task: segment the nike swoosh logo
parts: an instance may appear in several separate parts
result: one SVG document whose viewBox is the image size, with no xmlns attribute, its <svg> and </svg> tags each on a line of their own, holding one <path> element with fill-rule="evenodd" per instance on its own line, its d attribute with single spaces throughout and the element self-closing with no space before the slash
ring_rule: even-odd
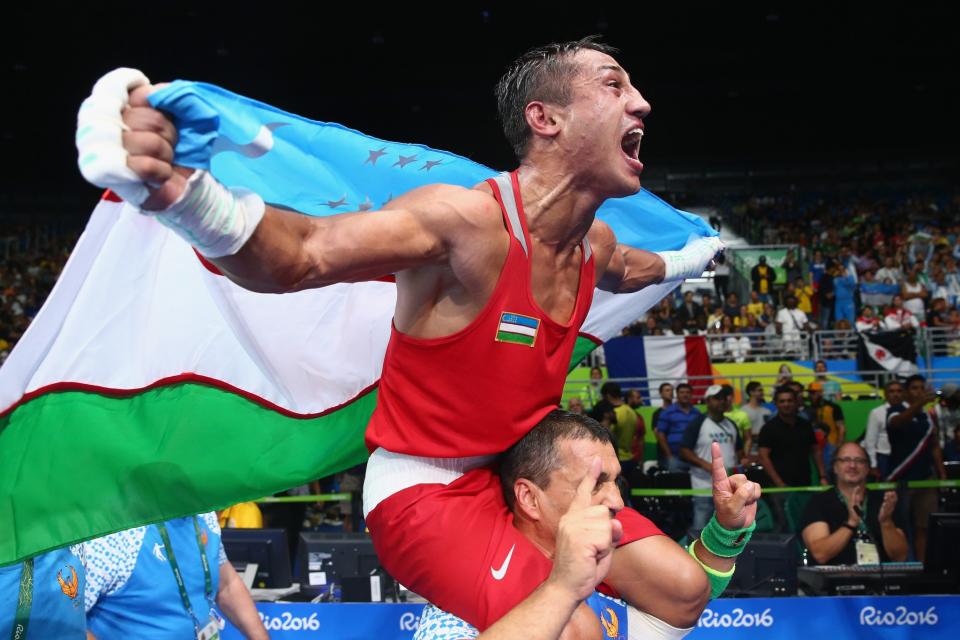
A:
<svg viewBox="0 0 960 640">
<path fill-rule="evenodd" d="M 491 565 L 491 574 L 495 580 L 502 580 L 506 574 L 509 564 L 511 560 L 515 545 L 513 545 L 509 551 L 507 556 L 500 568 L 495 570 Z"/>
</svg>

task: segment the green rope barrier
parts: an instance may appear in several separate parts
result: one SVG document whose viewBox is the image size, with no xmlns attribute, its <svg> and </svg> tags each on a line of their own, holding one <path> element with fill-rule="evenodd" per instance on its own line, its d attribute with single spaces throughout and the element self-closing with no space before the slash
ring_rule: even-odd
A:
<svg viewBox="0 0 960 640">
<path fill-rule="evenodd" d="M 351 493 L 333 493 L 331 494 L 320 494 L 312 495 L 290 496 L 267 497 L 254 501 L 257 503 L 277 503 L 330 502 L 347 501 L 351 500 Z"/>
<path fill-rule="evenodd" d="M 260 503 L 293 503 L 334 502 L 351 500 L 352 493 L 332 493 L 330 494 L 321 494 L 294 496 L 265 497 L 254 502 Z M 633 489 L 630 495 L 644 497 L 665 497 L 708 496 L 712 495 L 712 489 Z M 915 489 L 930 488 L 960 488 L 960 480 L 925 480 L 906 482 L 907 488 Z M 764 494 L 803 492 L 815 493 L 831 489 L 833 485 L 827 486 L 820 485 L 816 486 L 790 487 L 771 487 L 762 489 Z M 901 486 L 897 483 L 889 482 L 869 483 L 865 486 L 870 490 L 896 490 Z"/>
<path fill-rule="evenodd" d="M 632 489 L 630 495 L 642 497 L 675 497 L 698 496 L 712 496 L 712 489 Z M 906 487 L 912 489 L 935 488 L 960 488 L 960 480 L 925 480 L 907 482 Z M 763 488 L 763 494 L 770 494 L 802 492 L 820 492 L 831 489 L 832 485 L 826 486 L 820 485 L 818 486 L 788 487 L 777 487 Z M 901 484 L 889 482 L 869 483 L 865 486 L 869 490 L 895 490 L 900 488 Z"/>
</svg>

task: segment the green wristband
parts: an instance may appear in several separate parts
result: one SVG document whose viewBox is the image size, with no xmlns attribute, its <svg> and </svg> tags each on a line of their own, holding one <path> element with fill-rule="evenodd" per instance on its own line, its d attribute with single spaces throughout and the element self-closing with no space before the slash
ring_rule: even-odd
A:
<svg viewBox="0 0 960 640">
<path fill-rule="evenodd" d="M 744 529 L 729 530 L 724 528 L 718 523 L 715 513 L 701 532 L 700 541 L 706 550 L 720 557 L 729 558 L 738 556 L 743 550 L 749 541 L 756 526 L 756 521 Z"/>
<path fill-rule="evenodd" d="M 697 541 L 695 540 L 687 547 L 690 554 L 704 570 L 707 576 L 711 589 L 711 600 L 719 597 L 724 591 L 733 577 L 736 568 L 735 565 L 727 572 L 721 572 L 707 565 L 696 555 L 694 547 Z"/>
</svg>

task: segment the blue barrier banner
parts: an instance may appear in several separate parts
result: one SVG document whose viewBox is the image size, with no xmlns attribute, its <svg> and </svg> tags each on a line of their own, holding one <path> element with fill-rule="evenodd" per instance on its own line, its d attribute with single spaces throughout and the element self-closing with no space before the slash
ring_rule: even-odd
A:
<svg viewBox="0 0 960 640">
<path fill-rule="evenodd" d="M 255 603 L 271 640 L 302 640 L 325 639 L 348 640 L 411 640 L 417 627 L 424 604 L 314 603 L 261 603 Z M 222 640 L 243 640 L 243 636 L 227 621 L 221 633 Z"/>
<path fill-rule="evenodd" d="M 864 638 L 887 640 L 899 639 L 922 640 L 957 638 L 960 627 L 960 596 L 834 597 L 723 599 L 713 601 L 701 616 L 696 629 L 686 638 L 712 640 L 858 640 Z M 257 603 L 257 608 L 272 640 L 336 639 L 341 640 L 410 640 L 415 633 L 423 604 L 365 604 Z M 626 613 L 621 607 L 602 608 L 605 638 L 625 637 L 626 632 Z M 227 622 L 222 633 L 223 640 L 242 640 L 242 635 Z"/>
<path fill-rule="evenodd" d="M 820 640 L 897 639 L 929 640 L 943 638 L 957 638 L 960 627 L 960 596 L 918 596 L 888 597 L 833 597 L 726 599 L 712 601 L 702 615 L 695 630 L 687 638 L 694 639 Z"/>
</svg>

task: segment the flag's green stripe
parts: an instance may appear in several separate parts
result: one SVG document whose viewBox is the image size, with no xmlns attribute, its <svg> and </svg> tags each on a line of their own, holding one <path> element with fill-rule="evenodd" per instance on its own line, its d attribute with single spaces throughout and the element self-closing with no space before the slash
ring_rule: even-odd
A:
<svg viewBox="0 0 960 640">
<path fill-rule="evenodd" d="M 516 334 L 503 331 L 498 331 L 497 336 L 497 340 L 504 342 L 508 342 L 526 345 L 533 345 L 534 337 L 523 334 Z"/>
<path fill-rule="evenodd" d="M 578 335 L 576 340 L 571 358 L 570 366 L 570 370 L 573 370 L 586 356 L 601 344 L 582 335 Z"/>
<path fill-rule="evenodd" d="M 229 392 L 188 382 L 145 392 L 132 397 L 114 398 L 87 392 L 48 393 L 21 406 L 0 421 L 0 564 L 6 564 L 65 544 L 127 528 L 227 506 L 243 500 L 252 500 L 348 468 L 366 459 L 362 436 L 377 398 L 375 389 L 331 414 L 307 420 L 287 417 Z"/>
</svg>

